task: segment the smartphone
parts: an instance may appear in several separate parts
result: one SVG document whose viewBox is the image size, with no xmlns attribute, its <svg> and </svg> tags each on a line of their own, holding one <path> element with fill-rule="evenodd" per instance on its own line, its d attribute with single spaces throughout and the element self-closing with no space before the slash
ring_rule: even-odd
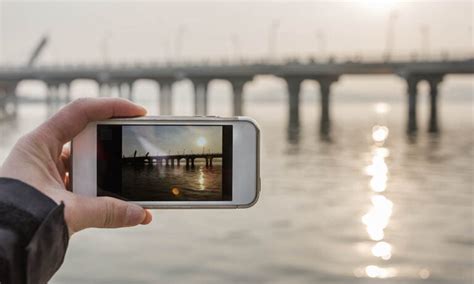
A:
<svg viewBox="0 0 474 284">
<path fill-rule="evenodd" d="M 91 123 L 72 141 L 72 172 L 70 176 L 72 183 L 72 192 L 88 196 L 109 196 L 136 203 L 146 208 L 247 208 L 253 206 L 257 201 L 260 189 L 259 152 L 260 131 L 255 121 L 247 117 L 222 118 L 218 117 L 173 117 L 162 116 L 119 119 L 113 119 Z"/>
</svg>

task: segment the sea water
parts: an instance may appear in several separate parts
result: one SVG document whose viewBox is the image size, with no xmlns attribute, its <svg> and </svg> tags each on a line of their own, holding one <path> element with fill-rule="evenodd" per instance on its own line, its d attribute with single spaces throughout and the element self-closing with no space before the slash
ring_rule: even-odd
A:
<svg viewBox="0 0 474 284">
<path fill-rule="evenodd" d="M 472 100 L 457 103 L 444 98 L 440 106 L 441 134 L 436 136 L 426 134 L 426 105 L 419 113 L 419 135 L 413 139 L 405 136 L 406 110 L 404 99 L 380 104 L 376 100 L 360 102 L 338 102 L 331 105 L 332 133 L 330 141 L 320 139 L 318 133 L 318 105 L 315 101 L 301 105 L 301 129 L 298 139 L 287 140 L 287 101 L 246 103 L 246 113 L 258 121 L 262 134 L 262 192 L 259 201 L 253 208 L 242 210 L 154 210 L 152 225 L 117 230 L 91 229 L 78 233 L 71 238 L 65 262 L 50 283 L 385 283 L 471 283 L 473 278 L 473 141 Z M 0 160 L 4 159 L 18 137 L 45 119 L 46 111 L 43 104 L 20 105 L 18 119 L 0 123 Z M 211 111 L 229 114 L 229 106 L 212 105 Z M 145 102 L 150 109 L 157 107 L 154 102 Z"/>
</svg>

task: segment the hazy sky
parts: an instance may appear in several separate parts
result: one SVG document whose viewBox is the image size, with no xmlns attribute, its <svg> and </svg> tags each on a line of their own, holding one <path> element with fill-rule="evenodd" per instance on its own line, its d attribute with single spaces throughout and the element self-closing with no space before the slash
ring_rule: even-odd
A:
<svg viewBox="0 0 474 284">
<path fill-rule="evenodd" d="M 143 60 L 184 59 L 253 57 L 268 56 L 272 44 L 275 56 L 296 56 L 316 54 L 381 54 L 386 47 L 389 14 L 394 14 L 393 27 L 393 49 L 395 53 L 428 52 L 439 54 L 442 50 L 465 51 L 472 47 L 473 1 L 459 1 L 453 0 L 433 1 L 369 0 L 337 1 L 283 2 L 227 1 L 211 2 L 193 1 L 189 2 L 131 1 L 1 1 L 0 24 L 0 58 L 3 62 L 24 63 L 41 35 L 48 34 L 51 41 L 40 59 L 40 63 L 123 61 Z"/>
<path fill-rule="evenodd" d="M 133 156 L 134 151 L 137 150 L 139 155 L 145 155 L 147 151 L 152 155 L 167 155 L 170 151 L 171 154 L 182 153 L 184 149 L 186 153 L 202 153 L 204 147 L 205 152 L 211 151 L 213 153 L 222 153 L 222 126 L 124 126 L 122 129 L 122 153 L 126 156 Z"/>
<path fill-rule="evenodd" d="M 472 30 L 474 7 L 473 1 L 442 0 L 438 1 L 375 0 L 287 2 L 228 1 L 208 2 L 198 1 L 148 2 L 130 1 L 10 1 L 0 0 L 0 63 L 24 64 L 42 35 L 49 35 L 49 42 L 37 64 L 66 63 L 108 63 L 185 59 L 255 58 L 268 57 L 272 49 L 274 57 L 297 57 L 338 55 L 353 56 L 357 54 L 368 56 L 380 56 L 387 47 L 389 19 L 392 14 L 393 38 L 392 53 L 406 55 L 411 53 L 439 55 L 443 50 L 452 53 L 471 51 L 474 47 Z M 404 80 L 394 76 L 343 76 L 332 90 L 336 100 L 357 100 L 372 96 L 376 100 L 403 100 L 406 89 Z M 245 100 L 282 100 L 286 98 L 286 83 L 279 78 L 259 76 L 245 86 Z M 440 93 L 472 98 L 474 85 L 472 77 L 450 76 L 442 83 Z M 193 88 L 191 82 L 184 80 L 174 84 L 173 90 L 174 105 L 174 114 L 190 114 Z M 231 88 L 228 82 L 214 81 L 208 86 L 212 114 L 224 114 L 212 107 L 213 102 L 220 100 L 228 101 L 230 111 Z M 134 87 L 135 97 L 152 101 L 151 110 L 155 114 L 157 87 L 155 82 L 140 80 Z M 37 82 L 25 82 L 18 87 L 19 95 L 35 97 L 43 96 L 46 92 L 44 84 Z M 71 90 L 73 98 L 97 95 L 97 84 L 90 82 L 76 82 Z M 306 99 L 316 100 L 317 88 L 314 82 L 304 82 L 302 92 Z"/>
</svg>

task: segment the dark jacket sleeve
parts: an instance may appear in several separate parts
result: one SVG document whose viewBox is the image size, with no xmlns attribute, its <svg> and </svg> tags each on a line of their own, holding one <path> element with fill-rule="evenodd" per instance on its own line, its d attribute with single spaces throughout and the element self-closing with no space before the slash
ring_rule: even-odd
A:
<svg viewBox="0 0 474 284">
<path fill-rule="evenodd" d="M 0 178 L 0 284 L 33 283 L 47 283 L 62 264 L 67 247 L 69 238 L 67 227 L 64 218 L 64 204 L 57 205 L 54 201 L 34 188 L 18 180 L 6 178 Z"/>
</svg>

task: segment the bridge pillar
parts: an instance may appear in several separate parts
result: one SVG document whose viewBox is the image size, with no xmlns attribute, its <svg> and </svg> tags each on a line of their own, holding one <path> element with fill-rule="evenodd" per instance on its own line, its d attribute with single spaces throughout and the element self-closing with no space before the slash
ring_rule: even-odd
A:
<svg viewBox="0 0 474 284">
<path fill-rule="evenodd" d="M 123 98 L 124 96 L 124 84 L 121 82 L 119 82 L 118 85 L 118 96 L 119 98 Z"/>
<path fill-rule="evenodd" d="M 99 97 L 101 97 L 105 96 L 105 84 L 101 83 L 99 83 L 98 94 Z"/>
<path fill-rule="evenodd" d="M 417 129 L 417 96 L 418 92 L 417 91 L 417 87 L 419 80 L 415 78 L 408 78 L 407 81 L 408 106 L 408 115 L 407 132 L 408 134 L 412 134 L 416 133 Z"/>
<path fill-rule="evenodd" d="M 321 96 L 320 100 L 321 104 L 321 108 L 320 129 L 320 134 L 326 138 L 330 133 L 330 122 L 331 124 L 330 117 L 330 90 L 332 83 L 336 82 L 339 79 L 336 77 L 334 78 L 326 78 L 318 79 L 318 84 L 319 82 Z"/>
<path fill-rule="evenodd" d="M 285 79 L 287 83 L 288 95 L 288 117 L 287 134 L 287 138 L 290 143 L 296 143 L 299 141 L 300 129 L 300 110 L 299 106 L 300 102 L 300 85 L 303 79 L 299 77 L 289 77 Z"/>
<path fill-rule="evenodd" d="M 10 83 L 0 84 L 0 114 L 3 113 L 5 117 L 6 116 L 14 116 L 17 114 L 18 108 L 18 98 L 16 92 L 17 83 L 16 82 L 14 83 Z M 10 101 L 13 105 L 12 113 L 8 113 L 7 106 Z"/>
<path fill-rule="evenodd" d="M 63 85 L 64 95 L 63 100 L 65 104 L 67 104 L 71 102 L 71 97 L 70 86 L 70 82 L 68 82 L 61 84 Z"/>
<path fill-rule="evenodd" d="M 127 100 L 133 101 L 133 82 L 123 82 L 119 84 L 119 96 L 122 98 L 129 99 Z"/>
<path fill-rule="evenodd" d="M 239 116 L 243 115 L 243 89 L 247 81 L 236 80 L 232 80 L 229 82 L 231 82 L 233 90 L 233 115 L 235 116 Z"/>
<path fill-rule="evenodd" d="M 110 85 L 107 83 L 99 83 L 99 97 L 106 97 L 110 96 Z"/>
<path fill-rule="evenodd" d="M 159 98 L 159 114 L 162 115 L 171 115 L 172 113 L 172 82 L 170 81 L 161 81 L 163 82 L 159 82 L 160 91 Z"/>
<path fill-rule="evenodd" d="M 435 133 L 439 132 L 438 119 L 438 111 L 437 102 L 438 92 L 438 88 L 439 82 L 440 84 L 442 80 L 442 76 L 438 77 L 433 77 L 428 79 L 428 81 L 430 88 L 430 109 L 429 126 L 428 131 L 431 133 Z"/>
<path fill-rule="evenodd" d="M 110 86 L 110 91 L 109 95 L 113 97 L 116 90 L 118 96 L 120 96 L 120 83 L 116 82 L 111 82 L 109 86 Z"/>
<path fill-rule="evenodd" d="M 55 86 L 47 82 L 47 84 L 46 99 L 45 97 L 46 103 L 48 108 L 51 107 L 52 102 L 52 98 L 54 91 Z"/>
<path fill-rule="evenodd" d="M 198 81 L 193 81 L 195 90 L 194 111 L 195 115 L 207 115 L 208 105 L 207 88 L 209 80 L 200 80 Z"/>
<path fill-rule="evenodd" d="M 0 88 L 0 118 L 7 115 L 7 93 L 5 88 Z"/>
<path fill-rule="evenodd" d="M 129 96 L 130 88 L 130 84 L 127 82 L 121 82 L 117 84 L 118 92 L 118 96 L 121 98 L 128 98 Z"/>
<path fill-rule="evenodd" d="M 10 89 L 8 90 L 13 102 L 13 106 L 14 106 L 12 115 L 15 116 L 17 115 L 18 111 L 18 96 L 16 90 L 17 87 L 17 83 L 13 83 L 15 84 L 12 84 Z"/>
<path fill-rule="evenodd" d="M 195 164 L 194 161 L 195 163 L 195 158 L 191 158 L 191 168 L 195 168 Z"/>
<path fill-rule="evenodd" d="M 206 156 L 205 160 L 206 162 L 206 168 L 210 167 L 209 166 L 209 160 Z"/>
<path fill-rule="evenodd" d="M 51 114 L 56 111 L 59 107 L 61 102 L 61 94 L 60 89 L 61 83 L 55 82 L 48 82 L 47 85 L 47 94 L 46 101 L 47 105 L 48 113 Z"/>
<path fill-rule="evenodd" d="M 300 123 L 300 111 L 299 107 L 300 103 L 300 85 L 303 79 L 298 77 L 299 78 L 285 78 L 287 83 L 288 93 L 288 98 L 289 108 L 288 117 L 289 121 L 288 125 L 289 129 L 299 129 Z"/>
</svg>

